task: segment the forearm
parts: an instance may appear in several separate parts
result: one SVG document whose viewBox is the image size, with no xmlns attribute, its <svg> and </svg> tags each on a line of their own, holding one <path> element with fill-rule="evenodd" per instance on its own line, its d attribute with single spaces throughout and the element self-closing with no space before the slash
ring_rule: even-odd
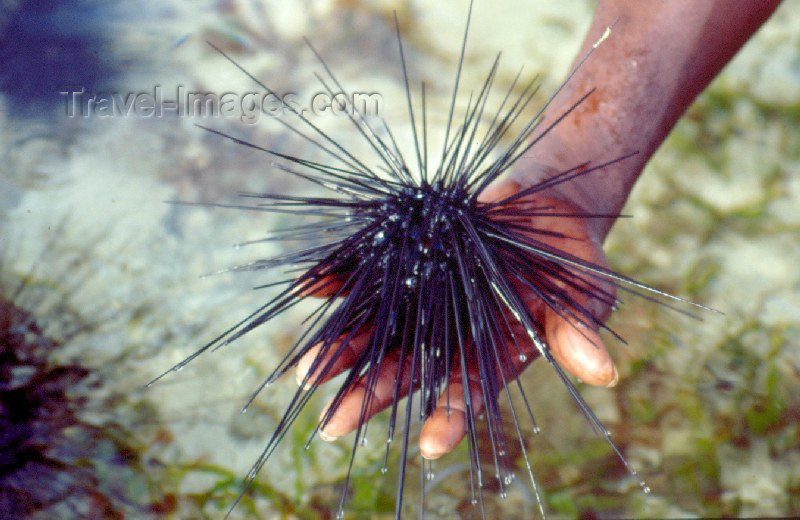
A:
<svg viewBox="0 0 800 520">
<path fill-rule="evenodd" d="M 609 26 L 613 26 L 611 34 L 594 52 L 546 110 L 545 117 L 549 122 L 557 118 L 583 95 L 594 88 L 595 92 L 543 139 L 517 167 L 518 179 L 528 175 L 531 181 L 538 181 L 537 162 L 562 171 L 588 161 L 598 164 L 632 152 L 639 152 L 633 157 L 555 188 L 556 192 L 592 213 L 619 213 L 642 169 L 688 106 L 778 6 L 779 0 L 671 0 L 659 1 L 625 0 L 600 0 L 578 59 L 586 53 Z M 613 219 L 598 219 L 592 222 L 592 233 L 598 241 L 603 239 L 613 223 Z"/>
</svg>

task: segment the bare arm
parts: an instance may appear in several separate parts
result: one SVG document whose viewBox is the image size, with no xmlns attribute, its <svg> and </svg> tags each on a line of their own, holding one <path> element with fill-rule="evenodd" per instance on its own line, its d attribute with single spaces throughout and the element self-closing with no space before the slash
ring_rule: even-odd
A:
<svg viewBox="0 0 800 520">
<path fill-rule="evenodd" d="M 601 162 L 638 150 L 637 156 L 556 188 L 560 195 L 590 212 L 615 213 L 620 211 L 641 171 L 689 105 L 779 5 L 779 0 L 678 0 L 656 1 L 624 0 L 600 0 L 578 57 L 583 56 L 601 36 L 607 27 L 613 24 L 612 34 L 594 52 L 546 111 L 546 118 L 555 119 L 584 94 L 594 88 L 595 92 L 545 138 L 518 167 L 518 181 L 528 176 L 527 182 L 539 180 L 535 168 L 527 160 L 564 170 L 586 161 Z M 590 232 L 599 243 L 604 239 L 614 221 L 599 219 L 592 222 Z"/>
</svg>

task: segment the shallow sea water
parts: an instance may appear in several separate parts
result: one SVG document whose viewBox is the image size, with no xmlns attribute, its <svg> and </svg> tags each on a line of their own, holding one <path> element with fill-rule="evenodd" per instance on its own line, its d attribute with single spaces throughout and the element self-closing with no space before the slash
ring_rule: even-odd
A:
<svg viewBox="0 0 800 520">
<path fill-rule="evenodd" d="M 263 155 L 199 130 L 195 122 L 295 155 L 315 154 L 307 144 L 264 116 L 254 125 L 235 117 L 112 116 L 67 117 L 66 96 L 53 92 L 54 103 L 37 104 L 34 115 L 19 109 L 20 100 L 0 91 L 0 244 L 3 296 L 32 313 L 47 335 L 61 342 L 49 359 L 53 365 L 77 363 L 91 370 L 96 383 L 73 388 L 74 396 L 88 396 L 80 417 L 93 442 L 77 443 L 109 508 L 134 518 L 221 518 L 238 493 L 238 481 L 257 457 L 296 388 L 291 376 L 267 389 L 244 416 L 238 410 L 299 333 L 303 308 L 145 389 L 144 384 L 245 315 L 268 295 L 250 288 L 273 280 L 271 273 L 202 275 L 279 252 L 271 246 L 231 247 L 291 222 L 257 213 L 164 204 L 169 200 L 231 202 L 239 191 L 289 191 L 305 187 L 274 168 Z M 613 267 L 622 273 L 724 312 L 724 316 L 704 314 L 702 323 L 629 297 L 610 322 L 630 345 L 611 345 L 622 376 L 617 389 L 580 388 L 653 491 L 645 496 L 602 440 L 597 438 L 546 365 L 530 367 L 523 380 L 542 431 L 529 450 L 552 517 L 774 516 L 800 514 L 800 281 L 800 41 L 800 15 L 786 4 L 691 108 L 643 174 L 624 212 L 635 217 L 618 222 L 606 245 Z M 186 3 L 173 0 L 154 6 L 118 5 L 95 20 L 103 33 L 96 48 L 116 64 L 104 88 L 122 93 L 150 93 L 159 85 L 165 99 L 174 99 L 179 89 L 239 94 L 260 89 L 204 43 L 210 39 L 277 92 L 296 94 L 301 104 L 322 90 L 312 74 L 321 69 L 301 38 L 307 35 L 349 89 L 381 93 L 383 113 L 399 140 L 407 140 L 408 126 L 391 14 L 397 9 L 413 79 L 428 81 L 431 134 L 443 125 L 466 12 L 466 2 L 312 1 L 292 3 L 243 1 Z M 494 5 L 477 1 L 465 67 L 465 85 L 477 88 L 497 51 L 504 51 L 497 86 L 507 87 L 522 64 L 527 74 L 543 73 L 545 94 L 559 85 L 587 27 L 593 4 L 581 0 L 553 3 L 505 0 Z M 259 476 L 253 493 L 234 512 L 232 518 L 330 518 L 344 478 L 351 439 L 303 447 L 325 398 L 321 392 Z M 353 518 L 386 517 L 393 511 L 394 475 L 380 475 L 384 430 L 378 417 L 367 446 L 359 450 L 347 514 Z M 478 517 L 469 504 L 464 448 L 436 463 L 425 495 L 429 518 Z M 536 518 L 532 496 L 521 477 L 507 499 L 488 498 L 492 517 Z M 355 134 L 345 119 L 325 114 L 313 120 L 343 139 Z M 407 481 L 407 517 L 417 516 L 418 479 Z M 54 505 L 60 518 L 86 517 L 86 510 Z M 52 78 L 58 86 L 72 78 Z"/>
</svg>

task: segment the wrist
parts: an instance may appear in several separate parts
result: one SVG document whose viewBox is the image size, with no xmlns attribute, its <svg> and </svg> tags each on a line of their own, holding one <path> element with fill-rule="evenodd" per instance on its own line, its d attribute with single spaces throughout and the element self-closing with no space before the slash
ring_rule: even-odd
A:
<svg viewBox="0 0 800 520">
<path fill-rule="evenodd" d="M 514 169 L 507 178 L 523 189 L 539 184 L 544 184 L 567 171 L 564 182 L 555 182 L 543 188 L 536 196 L 559 200 L 575 208 L 576 212 L 597 217 L 587 219 L 588 236 L 597 244 L 601 245 L 620 212 L 633 183 L 620 183 L 622 169 L 628 161 L 639 162 L 631 158 L 596 170 L 591 168 L 608 161 L 588 161 L 576 159 L 571 162 L 555 160 L 546 161 L 534 156 L 521 158 Z"/>
</svg>

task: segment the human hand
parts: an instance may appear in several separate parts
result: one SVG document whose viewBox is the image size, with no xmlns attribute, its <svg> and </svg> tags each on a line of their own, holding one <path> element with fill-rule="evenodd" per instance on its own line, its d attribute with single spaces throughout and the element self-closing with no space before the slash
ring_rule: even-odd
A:
<svg viewBox="0 0 800 520">
<path fill-rule="evenodd" d="M 561 316 L 530 291 L 518 288 L 533 317 L 542 324 L 546 340 L 553 356 L 567 372 L 589 384 L 612 387 L 617 381 L 617 371 L 597 331 Z M 449 381 L 449 388 L 442 393 L 436 409 L 423 426 L 419 440 L 421 452 L 426 458 L 435 459 L 451 451 L 465 435 L 467 429 L 463 380 L 459 363 L 454 362 Z M 535 236 L 537 240 L 598 266 L 608 267 L 598 240 L 590 238 L 586 217 L 538 216 L 531 218 L 531 227 L 553 233 Z M 331 440 L 357 429 L 368 387 L 363 379 L 356 381 L 319 434 L 324 440 Z M 354 337 L 342 353 L 338 354 L 324 377 L 306 376 L 321 347 L 313 347 L 297 364 L 297 380 L 308 384 L 321 383 L 348 369 L 366 346 L 369 330 Z M 365 420 L 391 404 L 395 397 L 395 381 L 401 353 L 393 351 L 383 360 Z M 573 300 L 589 311 L 599 324 L 610 314 L 609 300 L 613 299 L 614 287 L 609 283 L 598 283 L 606 297 L 602 299 L 592 298 L 575 289 L 559 284 Z M 530 204 L 538 208 L 547 207 L 553 214 L 569 214 L 580 213 L 573 204 L 561 198 L 535 194 L 527 197 Z M 469 390 L 474 414 L 480 413 L 484 405 L 477 364 L 470 364 L 467 368 Z M 481 202 L 499 201 L 519 191 L 520 187 L 516 182 L 506 181 L 490 187 L 481 194 Z M 539 353 L 531 340 L 522 340 L 519 345 L 526 360 L 522 363 L 517 356 L 511 356 L 515 365 L 506 378 L 518 375 Z M 408 394 L 410 382 L 406 380 L 400 382 L 402 395 Z M 324 358 L 318 367 L 326 366 L 328 359 Z M 333 357 L 335 349 L 329 349 L 328 357 Z M 518 335 L 521 339 L 527 336 L 521 331 Z"/>
</svg>

